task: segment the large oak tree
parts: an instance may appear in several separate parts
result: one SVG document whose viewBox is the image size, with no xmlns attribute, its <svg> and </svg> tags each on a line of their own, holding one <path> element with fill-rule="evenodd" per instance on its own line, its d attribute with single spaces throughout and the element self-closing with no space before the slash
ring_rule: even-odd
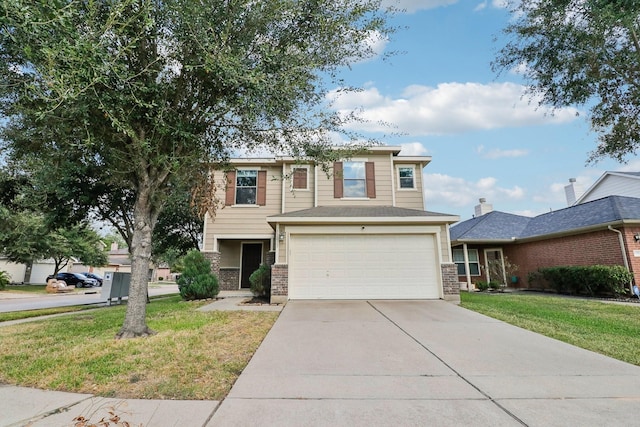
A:
<svg viewBox="0 0 640 427">
<path fill-rule="evenodd" d="M 370 40 L 390 33 L 378 0 L 0 0 L 0 114 L 10 120 L 0 122 L 4 130 L 4 140 L 15 159 L 36 152 L 40 161 L 31 165 L 49 176 L 45 181 L 68 192 L 80 192 L 68 206 L 68 215 L 83 215 L 83 204 L 93 205 L 121 218 L 108 218 L 118 224 L 132 254 L 132 281 L 125 321 L 117 337 L 143 336 L 153 333 L 146 324 L 146 290 L 152 233 L 167 198 L 172 179 L 176 177 L 182 182 L 197 181 L 202 195 L 211 194 L 205 185 L 207 169 L 223 162 L 235 149 L 265 148 L 294 155 L 312 155 L 322 159 L 330 144 L 328 132 L 340 130 L 341 120 L 327 112 L 325 95 L 330 83 L 337 84 L 339 72 L 352 63 L 373 56 Z"/>
<path fill-rule="evenodd" d="M 640 2 L 633 0 L 524 0 L 515 2 L 512 22 L 504 31 L 511 39 L 499 52 L 493 64 L 495 70 L 502 71 L 518 70 L 524 73 L 531 93 L 544 103 L 558 108 L 573 105 L 582 105 L 587 107 L 592 128 L 598 134 L 599 144 L 592 152 L 589 160 L 593 161 L 605 157 L 610 157 L 623 162 L 631 155 L 635 154 L 640 146 Z"/>
</svg>

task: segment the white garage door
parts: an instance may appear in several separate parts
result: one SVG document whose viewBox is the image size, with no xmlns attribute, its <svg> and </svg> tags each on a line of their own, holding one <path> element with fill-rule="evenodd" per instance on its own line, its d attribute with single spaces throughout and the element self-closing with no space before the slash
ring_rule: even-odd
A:
<svg viewBox="0 0 640 427">
<path fill-rule="evenodd" d="M 289 266 L 289 298 L 294 299 L 422 299 L 439 298 L 439 290 L 435 248 L 435 237 L 431 235 L 297 235 L 293 234 L 290 239 Z"/>
</svg>

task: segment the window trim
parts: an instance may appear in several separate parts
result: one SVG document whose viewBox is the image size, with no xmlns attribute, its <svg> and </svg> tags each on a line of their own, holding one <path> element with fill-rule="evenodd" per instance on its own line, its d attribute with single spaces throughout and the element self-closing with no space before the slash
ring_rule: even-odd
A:
<svg viewBox="0 0 640 427">
<path fill-rule="evenodd" d="M 416 173 L 416 169 L 415 165 L 396 165 L 397 188 L 400 191 L 413 191 L 417 190 Z M 400 169 L 411 169 L 412 173 L 412 187 L 401 187 L 401 182 Z"/>
<path fill-rule="evenodd" d="M 478 249 L 471 248 L 473 249 L 467 249 L 469 256 L 469 266 L 471 271 L 469 275 L 474 277 L 478 277 L 482 275 L 482 272 L 480 266 L 479 252 Z M 464 259 L 464 249 L 453 248 L 452 251 L 453 261 L 456 265 L 457 271 L 458 276 L 466 276 L 465 266 Z M 456 261 L 455 253 L 459 251 L 462 255 L 462 262 Z M 477 274 L 473 273 L 472 264 L 477 265 Z M 472 261 L 471 253 L 475 253 L 476 259 L 475 261 Z M 462 265 L 462 275 L 460 272 L 459 265 Z"/>
<path fill-rule="evenodd" d="M 258 193 L 258 176 L 259 170 L 251 168 L 236 169 L 235 180 L 235 188 L 234 205 L 241 206 L 248 206 L 257 205 Z M 251 188 L 255 188 L 255 199 L 254 203 L 238 203 L 238 199 L 239 189 L 249 189 Z M 239 172 L 255 172 L 255 186 L 240 186 L 238 183 L 239 176 Z"/>
</svg>

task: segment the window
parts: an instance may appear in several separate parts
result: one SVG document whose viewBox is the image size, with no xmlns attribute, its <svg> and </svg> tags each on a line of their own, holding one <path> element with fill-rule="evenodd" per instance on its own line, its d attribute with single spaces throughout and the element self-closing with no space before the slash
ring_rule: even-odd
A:
<svg viewBox="0 0 640 427">
<path fill-rule="evenodd" d="M 256 170 L 238 170 L 236 174 L 236 197 L 235 204 L 256 204 L 257 186 L 257 176 L 258 174 Z"/>
<path fill-rule="evenodd" d="M 415 189 L 414 170 L 415 169 L 411 166 L 407 167 L 398 167 L 399 183 L 399 189 Z"/>
<path fill-rule="evenodd" d="M 265 206 L 266 202 L 267 170 L 255 170 L 243 169 L 226 172 L 225 203 L 226 206 L 238 205 L 245 206 L 255 205 L 260 206 Z"/>
<path fill-rule="evenodd" d="M 348 162 L 335 162 L 333 167 L 334 191 L 334 198 L 376 198 L 375 167 L 374 162 L 356 161 L 350 161 Z"/>
<path fill-rule="evenodd" d="M 470 273 L 471 276 L 480 276 L 480 267 L 477 249 L 468 249 L 468 257 Z M 466 276 L 465 266 L 464 259 L 464 254 L 463 249 L 453 249 L 453 254 L 454 262 L 457 267 L 457 271 L 459 276 Z"/>
<path fill-rule="evenodd" d="M 305 190 L 308 189 L 308 169 L 303 167 L 294 167 L 292 170 L 292 189 L 301 189 Z"/>
<path fill-rule="evenodd" d="M 343 197 L 348 198 L 362 198 L 367 197 L 366 188 L 366 183 L 365 162 L 344 162 L 343 167 Z"/>
</svg>

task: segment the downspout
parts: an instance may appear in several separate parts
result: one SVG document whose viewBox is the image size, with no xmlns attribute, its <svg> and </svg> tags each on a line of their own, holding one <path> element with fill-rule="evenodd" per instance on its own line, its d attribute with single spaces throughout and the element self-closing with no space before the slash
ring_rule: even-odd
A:
<svg viewBox="0 0 640 427">
<path fill-rule="evenodd" d="M 610 224 L 608 227 L 609 230 L 614 232 L 618 234 L 619 242 L 623 258 L 624 263 L 626 270 L 630 272 L 631 273 L 625 247 L 624 240 L 622 232 L 616 229 L 614 229 Z M 629 287 L 630 295 L 634 296 L 633 295 L 633 290 L 632 288 L 633 284 L 631 280 L 629 283 Z"/>
<path fill-rule="evenodd" d="M 314 173 L 314 207 L 318 207 L 318 168 L 316 163 L 313 163 Z"/>
</svg>

